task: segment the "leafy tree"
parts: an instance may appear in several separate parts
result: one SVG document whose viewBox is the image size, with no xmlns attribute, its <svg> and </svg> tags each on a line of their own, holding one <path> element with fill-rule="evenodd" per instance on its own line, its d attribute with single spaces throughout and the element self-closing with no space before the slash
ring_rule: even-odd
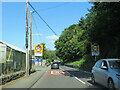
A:
<svg viewBox="0 0 120 90">
<path fill-rule="evenodd" d="M 120 47 L 119 49 L 120 40 L 119 42 L 120 36 L 119 37 L 120 31 L 120 26 L 119 28 L 120 22 L 120 1 L 119 3 L 117 2 L 105 2 L 101 3 L 92 3 L 95 5 L 91 8 L 93 9 L 88 10 L 91 12 L 88 14 L 87 15 L 87 20 L 86 18 L 87 23 L 86 27 L 89 27 L 87 28 L 88 32 L 87 32 L 89 36 L 89 41 L 94 43 L 98 43 L 100 46 L 101 58 L 118 57 L 120 56 L 118 55 L 119 51 Z"/>
<path fill-rule="evenodd" d="M 89 46 L 93 43 L 96 43 L 100 45 L 100 57 L 98 58 L 114 58 L 112 57 L 118 58 L 120 57 L 119 53 L 120 49 L 120 12 L 120 2 L 92 2 L 93 5 L 90 10 L 89 8 L 89 13 L 86 14 L 85 18 L 83 17 L 81 17 L 78 23 L 79 24 L 74 24 L 69 26 L 69 27 L 64 29 L 58 40 L 56 40 L 55 45 L 56 51 L 56 55 L 65 62 L 69 62 L 73 61 L 78 60 L 78 59 L 88 55 L 88 57 L 90 57 L 91 51 L 91 46 Z"/>
<path fill-rule="evenodd" d="M 58 40 L 57 39 L 55 43 L 56 47 L 55 45 L 56 51 L 56 55 L 61 59 L 62 59 L 67 62 L 76 60 L 81 57 L 85 54 L 85 46 L 86 40 L 82 39 L 84 38 L 83 35 L 85 32 L 83 27 L 82 26 L 82 25 L 84 21 L 83 17 L 82 19 L 81 17 L 81 23 L 79 24 L 74 24 L 69 27 L 65 29 L 64 30 Z"/>
</svg>

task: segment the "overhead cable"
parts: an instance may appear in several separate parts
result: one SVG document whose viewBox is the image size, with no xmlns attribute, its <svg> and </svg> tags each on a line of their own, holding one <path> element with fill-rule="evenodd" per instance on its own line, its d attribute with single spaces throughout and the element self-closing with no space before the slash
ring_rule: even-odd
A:
<svg viewBox="0 0 120 90">
<path fill-rule="evenodd" d="M 50 29 L 57 37 L 57 34 L 55 32 L 49 25 L 41 16 L 36 10 L 30 3 L 29 1 L 28 3 L 34 11 L 35 13 L 36 11 L 36 13 L 42 20 Z"/>
</svg>

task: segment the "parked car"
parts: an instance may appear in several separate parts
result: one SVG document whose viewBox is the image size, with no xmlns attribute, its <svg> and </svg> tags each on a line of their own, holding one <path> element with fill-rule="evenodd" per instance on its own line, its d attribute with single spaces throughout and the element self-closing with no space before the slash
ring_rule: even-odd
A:
<svg viewBox="0 0 120 90">
<path fill-rule="evenodd" d="M 92 83 L 98 83 L 108 88 L 113 89 L 120 89 L 120 59 L 100 59 L 99 62 L 98 60 L 94 66 L 93 65 L 91 79 L 92 79 Z"/>
<path fill-rule="evenodd" d="M 59 63 L 57 62 L 53 62 L 51 65 L 51 69 L 59 69 Z"/>
</svg>

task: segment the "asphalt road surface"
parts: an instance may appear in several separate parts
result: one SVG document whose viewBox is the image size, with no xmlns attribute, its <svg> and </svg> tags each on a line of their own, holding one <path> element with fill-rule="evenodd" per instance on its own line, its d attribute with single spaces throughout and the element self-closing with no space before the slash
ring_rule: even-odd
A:
<svg viewBox="0 0 120 90">
<path fill-rule="evenodd" d="M 104 88 L 104 87 L 97 85 L 93 85 L 91 82 L 90 75 L 91 74 L 83 71 L 82 71 L 72 68 L 64 66 L 60 66 L 60 69 L 51 69 L 47 70 L 44 74 L 31 88 Z"/>
<path fill-rule="evenodd" d="M 75 88 L 73 89 L 78 88 L 89 89 L 91 88 L 92 90 L 94 89 L 96 90 L 101 89 L 105 88 L 97 84 L 95 85 L 94 86 L 91 82 L 90 73 L 83 71 L 73 68 L 72 68 L 65 66 L 60 66 L 60 68 L 58 69 L 51 69 L 50 65 L 49 67 L 40 68 L 42 67 L 36 68 L 36 70 L 37 72 L 33 74 L 28 77 L 22 77 L 22 79 L 16 80 L 6 85 L 4 85 L 4 88 L 27 88 L 31 89 L 44 88 L 42 89 L 47 88 Z"/>
</svg>

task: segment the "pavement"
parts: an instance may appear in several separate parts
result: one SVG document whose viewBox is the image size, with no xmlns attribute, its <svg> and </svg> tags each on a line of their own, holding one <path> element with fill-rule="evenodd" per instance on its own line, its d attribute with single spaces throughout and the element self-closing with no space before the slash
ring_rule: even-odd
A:
<svg viewBox="0 0 120 90">
<path fill-rule="evenodd" d="M 49 68 L 50 67 L 37 67 L 36 70 L 36 72 L 31 74 L 30 76 L 26 76 L 26 75 L 18 79 L 12 81 L 8 83 L 6 83 L 6 84 L 1 86 L 2 88 L 2 90 L 4 90 L 6 88 L 31 88 L 43 75 Z"/>
</svg>

